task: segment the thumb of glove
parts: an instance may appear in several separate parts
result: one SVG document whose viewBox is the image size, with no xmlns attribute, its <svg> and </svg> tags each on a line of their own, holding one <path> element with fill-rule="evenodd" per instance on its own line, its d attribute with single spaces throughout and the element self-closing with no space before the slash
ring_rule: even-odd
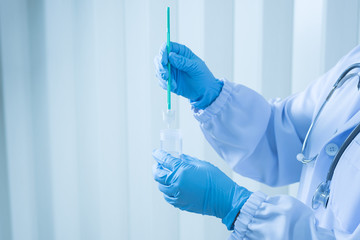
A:
<svg viewBox="0 0 360 240">
<path fill-rule="evenodd" d="M 182 56 L 172 52 L 169 54 L 169 58 L 170 64 L 179 70 L 187 72 L 193 70 L 197 63 L 194 60 L 186 58 Z"/>
</svg>

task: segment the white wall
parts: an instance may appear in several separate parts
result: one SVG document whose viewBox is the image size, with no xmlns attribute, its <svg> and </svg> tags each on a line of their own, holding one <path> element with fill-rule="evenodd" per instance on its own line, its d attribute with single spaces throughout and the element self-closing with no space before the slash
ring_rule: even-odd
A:
<svg viewBox="0 0 360 240">
<path fill-rule="evenodd" d="M 0 224 L 0 239 L 15 240 L 130 239 L 172 239 L 185 240 L 226 239 L 229 233 L 218 219 L 178 211 L 166 203 L 152 178 L 152 149 L 159 146 L 159 130 L 164 127 L 160 113 L 166 106 L 166 94 L 159 88 L 154 74 L 153 59 L 166 36 L 166 7 L 171 5 L 172 39 L 184 43 L 205 60 L 215 76 L 247 85 L 262 93 L 266 98 L 281 97 L 303 89 L 307 84 L 327 70 L 343 55 L 358 43 L 359 29 L 359 4 L 357 0 L 342 1 L 308 0 L 225 0 L 221 1 L 161 0 L 64 0 L 0 0 Z M 273 189 L 234 174 L 230 170 L 205 141 L 196 122 L 192 116 L 188 101 L 174 97 L 174 106 L 177 112 L 177 123 L 184 135 L 183 152 L 212 162 L 241 184 L 252 190 L 261 190 L 270 194 L 287 193 L 296 195 L 296 185 Z"/>
</svg>

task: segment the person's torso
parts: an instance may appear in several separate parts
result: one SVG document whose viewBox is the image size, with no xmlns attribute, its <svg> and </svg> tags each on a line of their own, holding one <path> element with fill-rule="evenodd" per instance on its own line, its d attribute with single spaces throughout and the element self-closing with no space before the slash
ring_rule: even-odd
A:
<svg viewBox="0 0 360 240">
<path fill-rule="evenodd" d="M 323 110 L 310 136 L 307 150 L 310 156 L 318 155 L 316 160 L 303 166 L 298 195 L 298 198 L 307 205 L 311 207 L 312 198 L 319 184 L 325 180 L 331 164 L 337 152 L 354 127 L 360 122 L 360 92 L 357 87 L 358 83 L 358 78 L 356 77 L 347 81 L 341 88 L 337 89 L 332 97 Z M 330 187 L 330 196 L 328 205 L 326 209 L 322 207 L 314 211 L 316 217 L 319 222 L 319 226 L 330 229 L 335 229 L 351 233 L 360 225 L 360 134 L 351 143 L 343 154 L 336 168 Z M 323 96 L 319 96 L 319 101 L 316 107 L 314 117 L 330 90 L 330 88 L 342 72 L 340 71 L 329 76 L 330 85 L 324 85 L 328 89 Z M 360 53 L 358 58 L 345 61 L 341 71 L 342 71 L 355 62 L 360 62 Z M 353 72 L 359 72 L 358 69 Z"/>
</svg>

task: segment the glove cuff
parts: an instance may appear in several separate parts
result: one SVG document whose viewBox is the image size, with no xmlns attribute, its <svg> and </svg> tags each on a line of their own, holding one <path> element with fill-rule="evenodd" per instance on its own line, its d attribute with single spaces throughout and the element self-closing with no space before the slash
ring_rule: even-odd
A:
<svg viewBox="0 0 360 240">
<path fill-rule="evenodd" d="M 245 203 L 249 198 L 251 196 L 252 192 L 247 190 L 246 188 L 238 186 L 235 186 L 235 191 L 233 196 L 232 207 L 228 214 L 222 219 L 222 223 L 224 223 L 229 231 L 234 229 L 234 222 L 236 217 Z"/>
<path fill-rule="evenodd" d="M 223 81 L 216 79 L 215 80 L 211 86 L 209 86 L 203 95 L 203 96 L 196 100 L 190 100 L 191 105 L 195 108 L 198 109 L 204 109 L 211 105 L 219 95 L 221 91 L 224 84 Z"/>
</svg>

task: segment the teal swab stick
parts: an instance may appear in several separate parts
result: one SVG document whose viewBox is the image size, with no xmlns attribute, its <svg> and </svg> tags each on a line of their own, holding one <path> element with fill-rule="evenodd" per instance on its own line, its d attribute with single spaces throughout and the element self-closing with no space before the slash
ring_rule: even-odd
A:
<svg viewBox="0 0 360 240">
<path fill-rule="evenodd" d="M 171 110 L 171 68 L 169 60 L 167 65 L 168 69 L 168 73 L 167 90 L 167 100 L 168 110 Z M 170 7 L 167 7 L 167 50 L 168 56 L 169 58 L 170 50 Z"/>
</svg>

